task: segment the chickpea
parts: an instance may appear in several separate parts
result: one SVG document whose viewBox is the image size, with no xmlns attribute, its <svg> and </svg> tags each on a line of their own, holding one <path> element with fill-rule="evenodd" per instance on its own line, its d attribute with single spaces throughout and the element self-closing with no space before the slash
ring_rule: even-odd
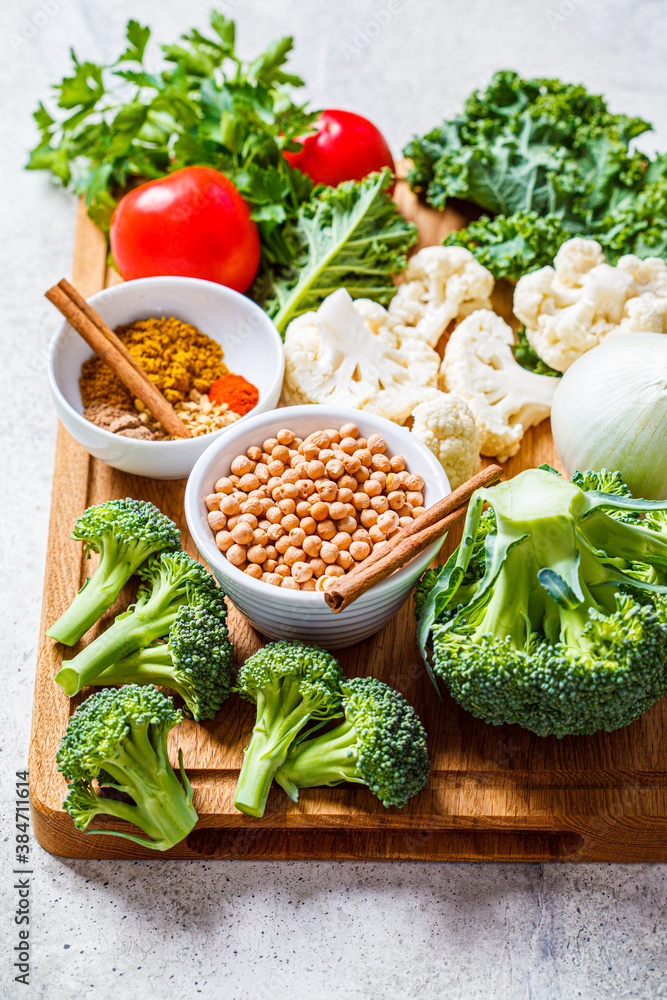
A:
<svg viewBox="0 0 667 1000">
<path fill-rule="evenodd" d="M 359 448 L 354 452 L 354 457 L 358 458 L 362 466 L 369 469 L 371 468 L 373 457 L 370 452 L 367 448 L 363 449 Z"/>
<path fill-rule="evenodd" d="M 368 530 L 362 527 L 357 529 L 352 533 L 351 538 L 352 541 L 363 541 L 370 542 L 370 536 Z"/>
<path fill-rule="evenodd" d="M 310 479 L 315 480 L 322 478 L 325 472 L 325 465 L 320 461 L 315 459 L 308 462 L 308 475 Z"/>
<path fill-rule="evenodd" d="M 311 442 L 304 442 L 300 449 L 301 453 L 308 463 L 309 462 L 317 460 L 320 450 L 318 446 Z"/>
<path fill-rule="evenodd" d="M 413 518 L 415 518 L 422 514 L 426 512 L 426 508 L 421 506 L 417 506 L 412 508 L 412 514 Z"/>
<path fill-rule="evenodd" d="M 248 513 L 239 515 L 237 519 L 238 522 L 245 522 L 249 524 L 252 529 L 258 528 L 258 520 L 256 516 Z"/>
<path fill-rule="evenodd" d="M 365 437 L 361 436 L 357 438 L 357 445 L 358 449 L 366 449 L 367 447 L 367 440 Z"/>
<path fill-rule="evenodd" d="M 347 550 L 343 550 L 339 552 L 337 560 L 337 565 L 341 567 L 345 571 L 349 570 L 354 564 L 354 559 Z"/>
<path fill-rule="evenodd" d="M 281 479 L 283 483 L 288 484 L 294 485 L 301 478 L 302 478 L 296 470 L 297 469 L 286 469 L 282 475 Z"/>
<path fill-rule="evenodd" d="M 239 485 L 244 492 L 248 493 L 252 490 L 256 490 L 260 485 L 259 479 L 253 474 L 247 474 L 242 476 Z"/>
<path fill-rule="evenodd" d="M 283 514 L 280 508 L 276 505 L 269 508 L 266 512 L 266 518 L 273 524 L 279 523 L 282 518 Z"/>
<path fill-rule="evenodd" d="M 408 503 L 401 508 L 397 512 L 399 517 L 413 517 L 413 509 Z"/>
<path fill-rule="evenodd" d="M 319 479 L 316 484 L 318 494 L 321 499 L 327 502 L 333 501 L 336 497 L 338 490 L 338 488 L 335 482 L 325 479 Z"/>
<path fill-rule="evenodd" d="M 266 513 L 274 504 L 272 498 L 266 496 L 260 499 L 260 506 L 261 504 L 263 514 L 266 515 Z"/>
<path fill-rule="evenodd" d="M 281 526 L 288 532 L 294 528 L 299 526 L 299 518 L 294 514 L 287 514 L 282 518 L 281 522 Z"/>
<path fill-rule="evenodd" d="M 329 428 L 324 431 L 330 439 L 332 445 L 339 443 L 341 439 L 341 436 L 338 430 Z"/>
<path fill-rule="evenodd" d="M 367 468 L 362 465 L 355 475 L 355 478 L 358 484 L 361 485 L 369 479 L 371 474 L 368 468 Z"/>
<path fill-rule="evenodd" d="M 273 523 L 267 530 L 267 535 L 270 541 L 274 542 L 284 535 L 284 530 L 282 527 L 282 525 Z"/>
<path fill-rule="evenodd" d="M 220 551 L 225 552 L 235 543 L 230 531 L 223 530 L 217 533 L 215 539 L 216 544 Z"/>
<path fill-rule="evenodd" d="M 349 489 L 353 491 L 356 491 L 359 482 L 357 478 L 346 473 L 338 481 L 338 489 Z M 360 467 L 358 474 L 361 474 L 362 470 Z"/>
<path fill-rule="evenodd" d="M 338 489 L 335 499 L 340 502 L 345 504 L 349 504 L 352 500 L 354 495 L 351 489 L 346 487 Z"/>
<path fill-rule="evenodd" d="M 383 490 L 388 488 L 387 485 L 389 476 L 383 472 L 376 472 L 371 473 L 369 478 L 378 482 L 379 482 Z"/>
<path fill-rule="evenodd" d="M 362 464 L 356 453 L 352 455 L 348 455 L 342 464 L 346 473 L 353 476 L 360 468 Z"/>
<path fill-rule="evenodd" d="M 277 477 L 281 477 L 285 470 L 285 466 L 283 462 L 271 460 L 267 467 L 269 474 L 271 478 Z"/>
<path fill-rule="evenodd" d="M 326 466 L 329 461 L 335 459 L 335 455 L 334 451 L 330 448 L 326 448 L 321 450 L 319 454 L 319 460 L 323 462 Z"/>
<path fill-rule="evenodd" d="M 419 491 L 409 491 L 404 495 L 407 502 L 411 507 L 418 506 L 422 506 L 424 499 L 423 493 Z"/>
<path fill-rule="evenodd" d="M 363 527 L 368 528 L 376 524 L 378 517 L 377 512 L 372 509 L 368 509 L 362 510 L 359 520 Z"/>
<path fill-rule="evenodd" d="M 279 444 L 271 450 L 271 459 L 274 461 L 279 461 L 285 464 L 289 464 L 290 458 L 289 449 L 285 446 Z"/>
<path fill-rule="evenodd" d="M 268 465 L 263 463 L 258 463 L 255 468 L 254 473 L 259 480 L 261 484 L 266 484 L 268 481 L 271 475 L 268 468 Z"/>
<path fill-rule="evenodd" d="M 240 482 L 239 477 L 235 475 L 230 473 L 228 477 L 229 482 L 231 483 L 232 487 L 234 487 L 238 486 L 239 480 Z"/>
<path fill-rule="evenodd" d="M 321 538 L 316 535 L 305 536 L 302 545 L 302 547 L 306 555 L 313 558 L 318 556 L 323 543 Z"/>
<path fill-rule="evenodd" d="M 247 551 L 247 558 L 249 562 L 260 564 L 266 561 L 268 557 L 266 551 L 262 545 L 256 544 L 249 547 Z"/>
<path fill-rule="evenodd" d="M 255 579 L 260 579 L 262 576 L 262 569 L 260 565 L 256 563 L 252 563 L 244 569 L 244 572 Z"/>
<path fill-rule="evenodd" d="M 371 498 L 371 507 L 380 515 L 384 513 L 389 510 L 389 504 L 387 498 L 383 496 L 376 496 Z"/>
<path fill-rule="evenodd" d="M 318 524 L 317 529 L 317 534 L 324 540 L 331 540 L 337 532 L 337 528 L 332 519 L 326 519 Z"/>
<path fill-rule="evenodd" d="M 404 528 L 411 524 L 415 520 L 411 517 L 405 516 L 403 517 L 399 517 L 399 527 Z"/>
<path fill-rule="evenodd" d="M 281 586 L 282 581 L 283 577 L 272 571 L 262 574 L 261 580 L 264 582 L 274 586 Z"/>
<path fill-rule="evenodd" d="M 311 578 L 301 585 L 301 591 L 316 591 L 316 581 Z"/>
<path fill-rule="evenodd" d="M 388 503 L 390 508 L 395 511 L 401 509 L 405 504 L 405 494 L 401 491 L 391 491 L 387 497 Z"/>
<path fill-rule="evenodd" d="M 369 534 L 371 542 L 375 544 L 385 541 L 385 534 L 377 524 L 371 526 L 369 530 Z"/>
<path fill-rule="evenodd" d="M 348 435 L 343 435 L 339 447 L 341 451 L 347 455 L 351 455 L 357 450 L 357 443 L 356 438 Z"/>
<path fill-rule="evenodd" d="M 233 565 L 239 567 L 243 566 L 246 561 L 246 551 L 243 546 L 236 544 L 232 544 L 229 548 L 226 553 L 228 561 Z"/>
<path fill-rule="evenodd" d="M 325 571 L 325 576 L 331 578 L 337 578 L 341 577 L 345 575 L 345 571 L 342 566 L 334 564 L 333 565 L 329 565 Z"/>
<path fill-rule="evenodd" d="M 270 453 L 264 452 L 261 453 L 260 461 L 268 466 L 269 462 L 271 461 L 271 457 Z"/>
<path fill-rule="evenodd" d="M 345 470 L 343 462 L 335 458 L 333 458 L 327 461 L 325 468 L 327 473 L 331 479 L 339 479 L 343 474 Z"/>
<path fill-rule="evenodd" d="M 299 584 L 303 584 L 312 578 L 313 572 L 311 565 L 308 562 L 302 561 L 293 564 L 291 568 L 291 575 Z"/>
<path fill-rule="evenodd" d="M 369 498 L 377 498 L 382 492 L 382 486 L 376 480 L 370 479 L 363 485 L 363 490 Z"/>
<path fill-rule="evenodd" d="M 220 503 L 220 511 L 228 516 L 238 515 L 240 511 L 239 503 L 235 497 L 229 496 L 224 496 Z"/>
<path fill-rule="evenodd" d="M 316 581 L 316 591 L 327 591 L 333 586 L 335 582 L 335 578 L 328 576 L 323 576 Z"/>
<path fill-rule="evenodd" d="M 278 553 L 284 556 L 288 548 L 290 548 L 290 544 L 289 539 L 287 535 L 283 535 L 275 541 L 275 547 Z"/>
<path fill-rule="evenodd" d="M 397 473 L 406 470 L 406 462 L 403 456 L 399 455 L 393 455 L 390 460 L 390 465 L 391 471 Z"/>
<path fill-rule="evenodd" d="M 294 440 L 295 436 L 293 432 L 288 429 L 282 429 L 277 432 L 276 437 L 278 442 L 283 445 L 290 445 Z"/>
<path fill-rule="evenodd" d="M 279 500 L 277 505 L 283 515 L 294 514 L 296 509 L 296 504 L 294 499 L 290 498 L 284 498 Z"/>
<path fill-rule="evenodd" d="M 355 561 L 359 562 L 367 558 L 371 551 L 369 543 L 362 541 L 353 541 L 350 546 L 349 553 Z"/>
<path fill-rule="evenodd" d="M 268 544 L 269 540 L 267 532 L 258 528 L 253 531 L 252 541 L 254 545 L 260 545 L 264 547 Z"/>
<path fill-rule="evenodd" d="M 230 495 L 233 489 L 233 485 L 230 479 L 226 477 L 221 477 L 215 484 L 214 489 L 217 494 L 223 494 Z"/>
<path fill-rule="evenodd" d="M 286 482 L 279 489 L 280 496 L 278 500 L 287 500 L 294 502 L 299 496 L 299 492 L 295 483 Z M 295 502 L 294 507 L 295 509 Z"/>
<path fill-rule="evenodd" d="M 347 513 L 345 504 L 337 501 L 330 504 L 329 511 L 329 516 L 334 520 L 339 520 L 345 517 Z"/>
<path fill-rule="evenodd" d="M 205 499 L 205 504 L 209 512 L 215 511 L 219 511 L 220 501 L 221 497 L 217 494 L 214 493 L 209 495 Z"/>
<path fill-rule="evenodd" d="M 382 454 L 387 450 L 387 443 L 381 435 L 377 434 L 372 434 L 368 439 L 367 446 L 373 455 Z"/>
<path fill-rule="evenodd" d="M 353 517 L 347 515 L 339 520 L 337 526 L 337 530 L 341 532 L 345 532 L 351 535 L 356 530 L 358 526 L 356 519 Z"/>
<path fill-rule="evenodd" d="M 317 523 L 313 517 L 309 516 L 305 517 L 301 520 L 301 527 L 304 531 L 307 536 L 315 534 L 317 527 Z"/>
<path fill-rule="evenodd" d="M 265 573 L 273 573 L 277 565 L 277 559 L 269 557 L 262 565 L 262 569 L 263 569 Z"/>
<path fill-rule="evenodd" d="M 330 448 L 331 440 L 326 431 L 317 431 L 310 434 L 306 440 L 310 441 L 316 445 L 321 450 Z"/>
<path fill-rule="evenodd" d="M 356 520 L 358 513 L 355 507 L 350 503 L 344 504 L 346 512 L 346 516 L 350 517 Z"/>
<path fill-rule="evenodd" d="M 277 476 L 272 476 L 266 485 L 267 491 L 272 495 L 274 489 L 275 489 L 282 485 L 282 478 Z"/>
<path fill-rule="evenodd" d="M 219 531 L 226 527 L 227 520 L 226 516 L 219 510 L 212 510 L 208 513 L 207 518 L 209 525 L 213 531 Z"/>
<path fill-rule="evenodd" d="M 307 465 L 303 456 L 298 453 L 290 456 L 289 467 L 293 469 L 301 468 L 302 466 Z"/>
<path fill-rule="evenodd" d="M 305 561 L 305 551 L 299 546 L 290 545 L 284 554 L 285 564 L 290 567 L 296 562 Z"/>
<path fill-rule="evenodd" d="M 311 508 L 311 517 L 317 522 L 324 522 L 328 517 L 329 509 L 327 504 L 321 501 L 316 501 Z"/>
<path fill-rule="evenodd" d="M 247 545 L 251 543 L 253 539 L 253 529 L 247 522 L 239 521 L 234 527 L 231 532 L 231 536 L 237 545 Z"/>
<path fill-rule="evenodd" d="M 306 535 L 301 527 L 296 527 L 290 530 L 289 535 L 290 544 L 297 547 L 301 547 Z"/>
<path fill-rule="evenodd" d="M 296 486 L 299 495 L 304 499 L 306 499 L 313 495 L 316 489 L 315 485 L 310 479 L 302 478 L 297 481 Z"/>
<path fill-rule="evenodd" d="M 377 526 L 386 534 L 396 529 L 399 525 L 399 517 L 395 510 L 389 510 L 379 515 L 378 519 Z"/>
<path fill-rule="evenodd" d="M 330 541 L 324 541 L 321 547 L 320 553 L 320 557 L 325 563 L 330 564 L 335 563 L 339 553 L 338 547 Z"/>
<path fill-rule="evenodd" d="M 359 429 L 354 423 L 348 423 L 343 425 L 340 429 L 340 435 L 341 439 L 350 438 L 355 439 L 359 437 Z"/>
<path fill-rule="evenodd" d="M 311 504 L 307 501 L 301 501 L 296 504 L 296 508 L 295 512 L 298 517 L 303 519 L 305 518 L 309 518 L 310 514 Z"/>
<path fill-rule="evenodd" d="M 227 526 L 226 524 L 227 529 L 231 531 L 241 518 L 238 516 L 227 517 Z"/>
<path fill-rule="evenodd" d="M 351 536 L 346 532 L 339 532 L 332 538 L 331 542 L 340 550 L 348 550 L 351 540 Z"/>
<path fill-rule="evenodd" d="M 240 509 L 243 514 L 251 514 L 258 516 L 264 513 L 261 501 L 257 497 L 247 500 L 241 504 Z"/>
<path fill-rule="evenodd" d="M 325 572 L 327 565 L 321 558 L 317 557 L 310 560 L 310 565 L 313 571 L 313 575 L 317 578 L 322 577 Z"/>
<path fill-rule="evenodd" d="M 257 446 L 250 446 L 246 452 L 247 457 L 252 461 L 257 462 L 261 460 L 262 453 L 262 449 Z"/>
<path fill-rule="evenodd" d="M 276 566 L 274 571 L 281 579 L 289 576 L 291 571 L 289 567 L 283 563 Z"/>
<path fill-rule="evenodd" d="M 281 587 L 285 589 L 300 590 L 300 586 L 297 581 L 291 577 L 284 577 L 281 583 Z"/>
<path fill-rule="evenodd" d="M 374 471 L 389 473 L 391 469 L 390 460 L 384 455 L 376 454 L 372 456 L 371 467 Z"/>
<path fill-rule="evenodd" d="M 273 450 L 279 443 L 276 438 L 267 438 L 263 443 L 262 448 L 264 452 L 271 454 Z"/>
</svg>

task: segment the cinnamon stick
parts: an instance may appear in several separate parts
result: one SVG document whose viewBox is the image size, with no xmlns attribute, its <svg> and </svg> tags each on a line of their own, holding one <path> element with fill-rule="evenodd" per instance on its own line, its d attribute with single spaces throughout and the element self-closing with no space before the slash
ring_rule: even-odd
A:
<svg viewBox="0 0 667 1000">
<path fill-rule="evenodd" d="M 92 307 L 73 285 L 65 279 L 61 279 L 58 285 L 87 318 L 93 323 L 120 352 L 125 358 L 141 375 L 145 374 L 141 367 L 117 335 L 106 323 L 103 319 Z"/>
<path fill-rule="evenodd" d="M 153 415 L 171 435 L 181 438 L 190 438 L 191 434 L 167 400 L 134 360 L 128 361 L 124 354 L 106 334 L 102 328 L 109 329 L 99 315 L 86 303 L 87 308 L 85 312 L 67 293 L 59 284 L 46 291 L 45 295 L 56 307 L 70 324 L 86 341 L 92 349 L 115 373 L 132 394 L 143 401 Z"/>
<path fill-rule="evenodd" d="M 336 582 L 325 594 L 325 601 L 334 613 L 339 613 L 356 600 L 370 588 L 396 571 L 452 528 L 465 514 L 468 501 L 476 490 L 497 483 L 504 473 L 500 466 L 492 465 L 483 470 L 445 497 L 438 501 L 391 538 L 389 552 L 384 545 L 378 548 L 361 564 L 345 576 L 338 578 Z"/>
</svg>

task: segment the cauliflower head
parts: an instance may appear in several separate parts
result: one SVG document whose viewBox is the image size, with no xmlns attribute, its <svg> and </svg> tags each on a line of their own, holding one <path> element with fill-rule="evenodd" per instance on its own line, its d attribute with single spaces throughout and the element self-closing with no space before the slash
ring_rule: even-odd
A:
<svg viewBox="0 0 667 1000">
<path fill-rule="evenodd" d="M 470 251 L 462 247 L 431 246 L 421 250 L 410 259 L 404 278 L 389 306 L 389 314 L 400 334 L 404 336 L 412 332 L 434 348 L 450 322 L 480 308 L 490 308 L 490 298 L 494 285 L 493 275 L 477 261 Z"/>
<path fill-rule="evenodd" d="M 330 403 L 374 412 L 400 424 L 404 423 L 419 402 L 438 392 L 437 383 L 440 360 L 436 352 L 417 336 L 399 336 L 386 310 L 376 303 L 361 299 L 353 300 L 345 289 L 341 288 L 329 295 L 316 312 L 305 313 L 290 323 L 285 335 L 285 355 L 286 365 L 282 399 L 285 404 Z"/>
<path fill-rule="evenodd" d="M 539 356 L 554 369 L 564 371 L 581 355 L 609 337 L 640 331 L 667 332 L 667 263 L 659 258 L 640 259 L 632 255 L 622 256 L 615 267 L 606 263 L 602 249 L 596 241 L 576 237 L 565 242 L 556 254 L 553 267 L 545 267 L 522 277 L 517 284 L 514 295 L 514 314 L 525 324 L 527 339 Z"/>
<path fill-rule="evenodd" d="M 481 438 L 472 412 L 464 400 L 452 394 L 440 392 L 435 396 L 419 404 L 412 413 L 414 420 L 412 431 L 433 453 L 446 471 L 452 491 L 479 471 Z"/>
<path fill-rule="evenodd" d="M 560 380 L 555 377 L 535 374 L 524 369 L 516 362 L 512 349 L 514 339 L 512 329 L 496 314 L 487 310 L 478 310 L 462 321 L 453 332 L 448 342 L 440 371 L 442 388 L 464 399 L 472 412 L 481 437 L 481 454 L 496 457 L 502 462 L 516 454 L 526 429 L 549 416 L 555 390 Z"/>
</svg>

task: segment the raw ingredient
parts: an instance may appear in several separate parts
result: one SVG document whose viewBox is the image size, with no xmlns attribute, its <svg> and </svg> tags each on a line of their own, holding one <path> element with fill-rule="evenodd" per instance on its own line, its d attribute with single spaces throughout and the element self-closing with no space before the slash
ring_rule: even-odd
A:
<svg viewBox="0 0 667 1000">
<path fill-rule="evenodd" d="M 537 354 L 546 364 L 559 371 L 565 371 L 577 358 L 609 337 L 640 331 L 667 332 L 667 262 L 658 258 L 641 259 L 633 255 L 622 256 L 615 267 L 607 263 L 600 244 L 593 240 L 576 238 L 567 241 L 559 249 L 552 266 L 547 266 L 522 277 L 517 284 L 514 295 L 514 313 L 525 325 L 527 339 Z"/>
<path fill-rule="evenodd" d="M 526 430 L 549 416 L 558 379 L 524 370 L 515 359 L 512 350 L 514 338 L 511 328 L 496 314 L 488 310 L 478 310 L 461 322 L 449 337 L 440 371 L 442 387 L 466 401 L 474 416 L 481 438 L 481 454 L 496 456 L 502 463 L 517 453 Z"/>
<path fill-rule="evenodd" d="M 84 408 L 83 415 L 85 419 L 99 427 L 117 435 L 135 439 L 148 440 L 154 440 L 158 435 L 146 425 L 148 421 L 148 414 L 144 422 L 141 412 L 133 413 L 123 407 L 101 403 L 94 403 Z"/>
<path fill-rule="evenodd" d="M 569 367 L 555 393 L 552 414 L 552 430 L 557 451 L 567 473 L 579 468 L 599 467 L 616 468 L 635 495 L 653 499 L 667 499 L 667 337 L 660 333 L 640 332 L 626 337 L 614 338 L 594 348 Z"/>
<path fill-rule="evenodd" d="M 233 565 L 250 576 L 265 583 L 297 591 L 322 591 L 361 562 L 424 511 L 424 477 L 407 472 L 405 459 L 401 455 L 387 456 L 387 442 L 377 433 L 365 439 L 354 424 L 345 424 L 341 428 L 313 432 L 303 440 L 286 428 L 260 445 L 252 446 L 232 461 L 229 474 L 220 478 L 206 501 L 209 522 L 219 549 Z"/>
<path fill-rule="evenodd" d="M 226 643 L 226 607 L 223 594 L 203 565 L 179 550 L 152 556 L 135 570 L 141 581 L 135 603 L 116 619 L 113 624 L 90 643 L 73 658 L 64 662 L 55 679 L 67 695 L 72 697 L 109 667 L 128 655 L 170 635 L 180 608 L 185 607 L 201 609 L 219 622 L 221 644 Z"/>
<path fill-rule="evenodd" d="M 215 380 L 209 392 L 209 399 L 213 406 L 221 407 L 225 405 L 236 414 L 242 416 L 246 414 L 256 406 L 259 400 L 259 393 L 256 387 L 249 382 L 242 376 L 229 372 Z"/>
<path fill-rule="evenodd" d="M 250 209 L 230 180 L 218 171 L 204 167 L 188 167 L 134 188 L 120 200 L 113 214 L 110 227 L 110 243 L 115 265 L 122 276 L 127 280 L 157 275 L 177 275 L 213 281 L 244 293 L 255 279 L 260 260 L 260 242 L 257 227 L 250 215 Z"/>
<path fill-rule="evenodd" d="M 324 188 L 317 197 L 299 208 L 294 236 L 295 254 L 283 276 L 272 276 L 264 295 L 267 308 L 281 334 L 294 318 L 319 306 L 323 299 L 335 289 L 344 287 L 353 298 L 365 297 L 386 304 L 395 292 L 393 277 L 401 273 L 407 265 L 407 252 L 417 239 L 416 227 L 402 218 L 388 192 L 392 176 L 387 169 L 360 182 L 346 182 L 335 188 Z"/>
<path fill-rule="evenodd" d="M 448 237 L 447 244 L 466 246 L 497 276 L 516 279 L 534 268 L 549 263 L 558 245 L 571 236 L 592 236 L 600 242 L 613 263 L 626 252 L 643 257 L 667 255 L 667 157 L 659 156 L 653 161 L 632 146 L 633 140 L 651 127 L 641 119 L 610 113 L 603 98 L 588 93 L 584 87 L 550 79 L 522 79 L 517 73 L 505 70 L 494 75 L 486 91 L 477 91 L 466 100 L 463 112 L 426 135 L 409 143 L 404 152 L 414 163 L 407 180 L 435 208 L 443 208 L 448 198 L 464 199 L 494 215 Z"/>
<path fill-rule="evenodd" d="M 427 571 L 415 593 L 420 647 L 428 665 L 426 645 L 431 637 L 435 672 L 462 706 L 491 724 L 518 723 L 541 736 L 591 733 L 627 725 L 667 692 L 667 504 L 633 499 L 617 472 L 578 472 L 569 483 L 547 466 L 522 472 L 508 482 L 476 492 L 471 500 L 461 543 L 444 567 Z"/>
<path fill-rule="evenodd" d="M 66 611 L 47 631 L 47 635 L 67 645 L 74 645 L 102 616 L 111 606 L 128 580 L 151 555 L 164 551 L 175 551 L 181 548 L 180 536 L 177 526 L 149 502 L 127 498 L 109 501 L 89 508 L 77 519 L 72 532 L 72 539 L 83 541 L 86 555 L 96 551 L 100 557 L 97 567 Z"/>
<path fill-rule="evenodd" d="M 370 173 L 378 172 L 387 167 L 393 172 L 394 164 L 389 146 L 378 128 L 367 119 L 348 111 L 328 109 L 321 113 L 314 123 L 315 133 L 295 141 L 301 148 L 295 152 L 285 151 L 284 155 L 291 166 L 308 175 L 315 184 L 334 186 L 349 180 L 361 180 Z"/>
<path fill-rule="evenodd" d="M 167 745 L 170 730 L 182 721 L 182 713 L 174 709 L 173 702 L 153 687 L 126 686 L 96 693 L 79 706 L 71 718 L 56 756 L 58 767 L 69 784 L 63 806 L 73 818 L 76 828 L 91 833 L 118 836 L 155 850 L 165 851 L 184 839 L 197 822 L 197 814 L 192 804 L 193 794 L 183 766 L 182 751 L 178 754 L 181 783 L 170 764 Z M 90 822 L 98 815 L 112 816 L 135 825 L 147 835 L 143 837 L 106 829 L 89 831 Z"/>
<path fill-rule="evenodd" d="M 377 679 L 369 677 L 359 677 L 342 681 L 340 688 L 344 720 L 333 729 L 311 738 L 309 732 L 298 738 L 292 746 L 285 761 L 276 772 L 275 779 L 293 800 L 297 802 L 299 789 L 320 786 L 334 786 L 346 781 L 366 785 L 386 806 L 403 807 L 409 799 L 423 788 L 430 770 L 430 765 L 424 729 L 414 709 L 399 692 Z"/>
<path fill-rule="evenodd" d="M 433 398 L 418 405 L 413 411 L 412 433 L 432 451 L 446 472 L 451 490 L 455 489 L 478 472 L 480 467 L 481 436 L 472 411 L 466 402 L 458 396 L 447 393 L 439 393 Z"/>
<path fill-rule="evenodd" d="M 478 309 L 490 309 L 494 281 L 493 274 L 478 263 L 471 252 L 462 248 L 433 246 L 424 248 L 411 258 L 388 308 L 392 328 L 400 337 L 419 336 L 434 348 L 451 322 L 459 319 Z"/>
<path fill-rule="evenodd" d="M 257 705 L 257 716 L 251 739 L 245 751 L 234 802 L 236 808 L 247 815 L 261 817 L 264 813 L 267 799 L 276 771 L 285 761 L 289 748 L 305 725 L 311 720 L 328 719 L 342 714 L 340 687 L 342 676 L 338 661 L 324 650 L 297 642 L 282 641 L 268 645 L 246 660 L 239 670 L 235 690 L 243 697 Z"/>
</svg>

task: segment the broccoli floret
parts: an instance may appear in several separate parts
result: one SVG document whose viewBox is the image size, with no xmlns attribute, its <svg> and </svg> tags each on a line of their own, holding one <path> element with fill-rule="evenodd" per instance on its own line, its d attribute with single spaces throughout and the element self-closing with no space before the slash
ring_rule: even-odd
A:
<svg viewBox="0 0 667 1000">
<path fill-rule="evenodd" d="M 667 503 L 634 499 L 616 473 L 579 473 L 571 483 L 546 470 L 528 470 L 510 481 L 479 492 L 472 498 L 461 545 L 442 569 L 428 593 L 421 594 L 420 641 L 426 659 L 428 638 L 432 635 L 433 669 L 463 707 L 492 724 L 517 723 L 541 735 L 585 734 L 626 725 L 667 692 L 667 629 L 662 610 L 667 592 L 667 534 L 659 529 Z M 480 550 L 476 538 L 483 518 L 493 519 L 495 529 L 486 534 L 484 559 L 475 566 L 471 557 Z M 491 511 L 479 515 L 485 500 Z"/>
<path fill-rule="evenodd" d="M 135 604 L 117 618 L 112 625 L 72 659 L 65 662 L 55 678 L 67 695 L 72 696 L 114 663 L 168 635 L 173 626 L 180 608 L 184 606 L 198 607 L 224 623 L 226 615 L 224 595 L 204 566 L 181 551 L 163 553 L 151 557 L 139 568 L 138 573 L 142 580 Z"/>
<path fill-rule="evenodd" d="M 401 807 L 425 785 L 430 768 L 424 729 L 414 709 L 399 692 L 377 679 L 359 677 L 344 682 L 341 686 L 344 721 L 334 729 L 311 739 L 306 739 L 294 746 L 274 777 L 293 800 L 297 801 L 299 788 L 334 785 L 347 781 L 366 785 L 382 802 L 385 807 L 393 805 Z"/>
<path fill-rule="evenodd" d="M 210 614 L 202 607 L 181 606 L 169 633 L 168 642 L 160 642 L 131 653 L 87 682 L 94 686 L 121 684 L 149 684 L 167 687 L 177 692 L 183 699 L 192 717 L 197 720 L 214 718 L 232 688 L 232 648 L 224 621 Z"/>
<path fill-rule="evenodd" d="M 73 819 L 77 829 L 123 837 L 144 846 L 163 851 L 173 847 L 191 831 L 197 821 L 197 814 L 192 803 L 192 790 L 183 767 L 182 753 L 179 749 L 180 782 L 168 759 L 167 744 L 169 731 L 182 720 L 181 712 L 174 709 L 173 702 L 155 688 L 130 685 L 115 689 L 106 689 L 94 694 L 79 707 L 71 718 L 56 756 L 58 767 L 70 785 L 63 805 Z M 91 820 L 98 815 L 114 816 L 140 828 L 148 838 L 110 830 L 87 830 Z M 113 798 L 104 794 L 105 787 L 113 791 Z"/>
<path fill-rule="evenodd" d="M 312 719 L 328 719 L 341 715 L 340 684 L 343 677 L 337 660 L 324 650 L 295 641 L 280 641 L 266 646 L 248 659 L 239 670 L 235 689 L 243 697 L 255 703 L 257 707 L 256 722 L 239 777 L 234 804 L 241 812 L 258 817 L 263 815 L 272 781 L 278 768 L 284 763 L 290 747 L 304 726 Z"/>
<path fill-rule="evenodd" d="M 181 548 L 178 527 L 150 502 L 128 498 L 110 501 L 87 509 L 77 520 L 71 538 L 83 541 L 87 555 L 92 551 L 101 554 L 98 566 L 67 610 L 47 631 L 48 636 L 67 645 L 73 645 L 96 623 L 115 601 L 124 585 L 148 557 L 161 551 L 175 551 Z"/>
</svg>

